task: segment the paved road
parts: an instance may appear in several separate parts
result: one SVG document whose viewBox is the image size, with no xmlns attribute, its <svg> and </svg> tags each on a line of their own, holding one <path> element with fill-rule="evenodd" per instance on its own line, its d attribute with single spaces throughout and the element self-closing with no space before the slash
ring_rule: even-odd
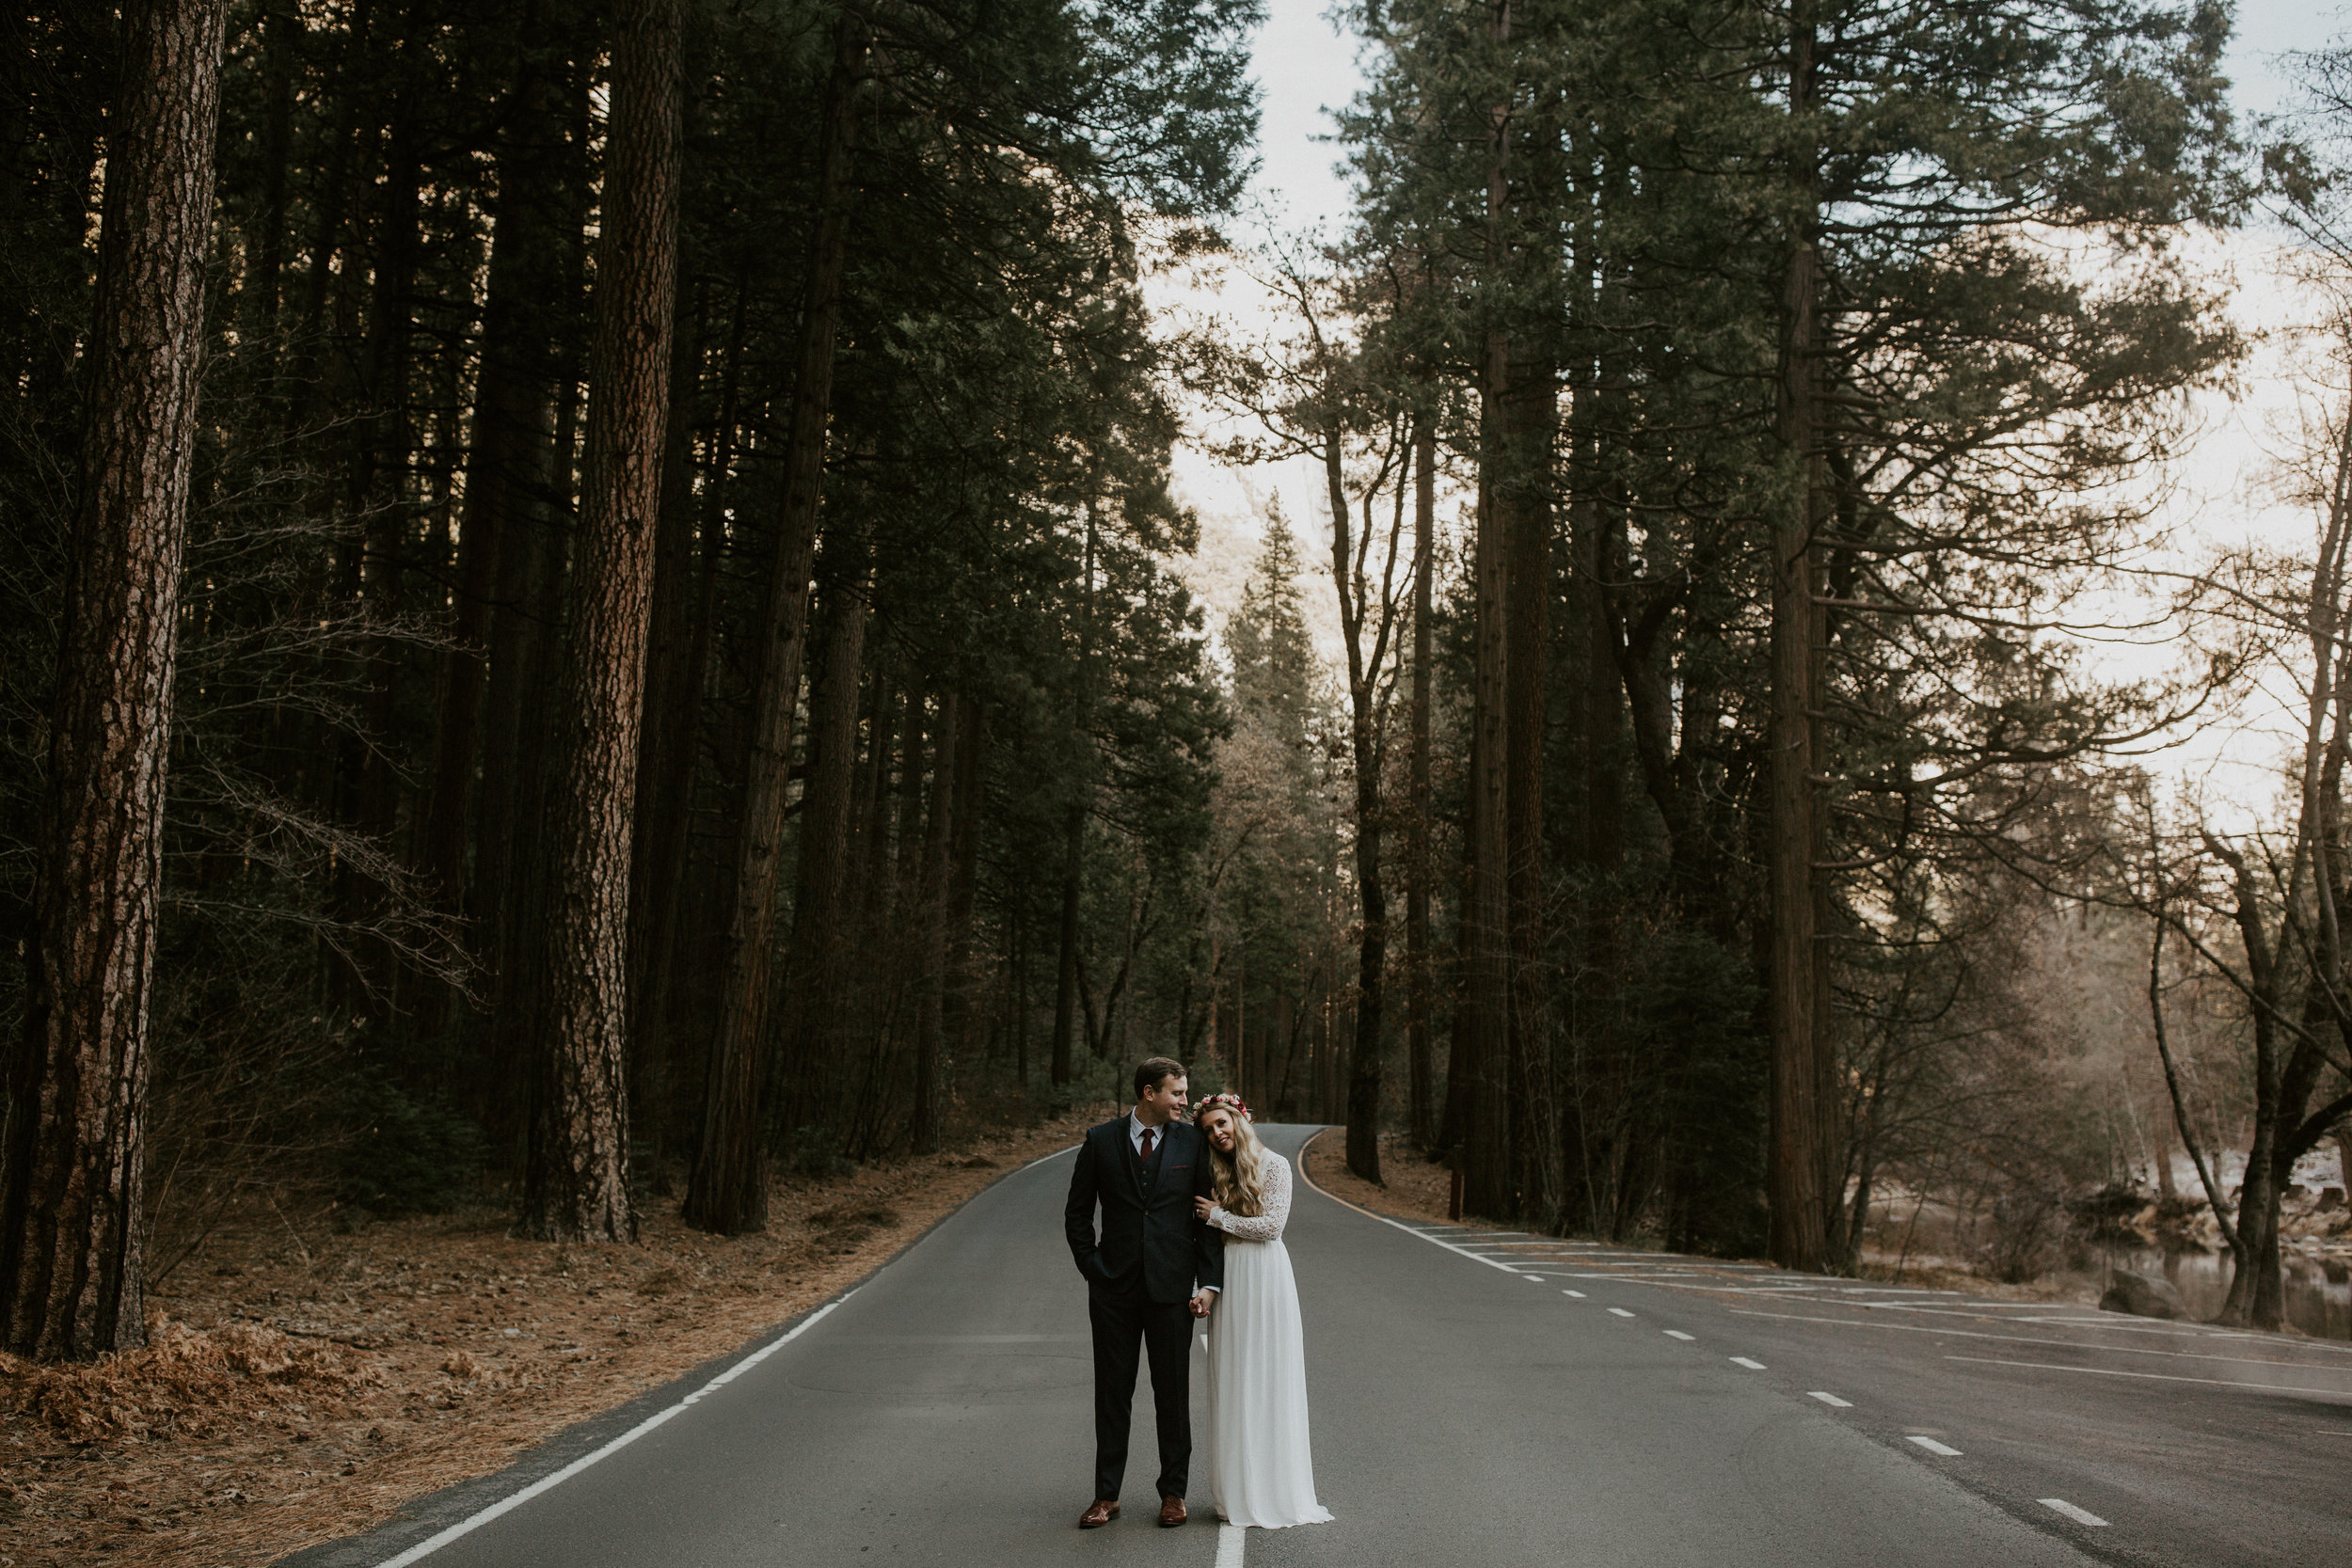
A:
<svg viewBox="0 0 2352 1568">
<path fill-rule="evenodd" d="M 663 1423 L 421 1558 L 431 1568 L 657 1568 L 897 1563 L 1018 1568 L 1063 1563 L 1366 1568 L 1705 1565 L 1708 1568 L 2020 1568 L 2098 1562 L 2207 1567 L 2344 1562 L 2352 1529 L 2352 1348 L 1784 1275 L 1764 1269 L 1368 1216 L 1302 1186 L 1289 1236 L 1306 1309 L 1319 1487 L 1337 1522 L 1277 1533 L 1151 1525 L 1149 1397 L 1139 1398 L 1125 1518 L 1098 1533 L 1073 1529 L 1090 1474 L 1089 1365 L 1083 1291 L 1058 1235 L 1066 1154 L 1008 1177 L 765 1358 L 679 1409 L 686 1383 L 557 1444 L 531 1466 L 430 1499 L 406 1525 L 290 1559 L 307 1568 L 384 1565 L 665 1409 Z M 1267 1128 L 1270 1143 L 1295 1155 L 1311 1129 Z"/>
</svg>

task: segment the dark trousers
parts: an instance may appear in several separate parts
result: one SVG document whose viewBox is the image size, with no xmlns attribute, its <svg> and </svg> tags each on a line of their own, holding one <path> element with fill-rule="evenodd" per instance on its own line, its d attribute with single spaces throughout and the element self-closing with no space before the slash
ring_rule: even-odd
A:
<svg viewBox="0 0 2352 1568">
<path fill-rule="evenodd" d="M 1094 1496 L 1099 1499 L 1118 1499 L 1126 1465 L 1139 1350 L 1148 1355 L 1154 1406 L 1160 1465 L 1157 1488 L 1160 1497 L 1183 1497 L 1186 1492 L 1192 1443 L 1189 1402 L 1189 1352 L 1193 1321 L 1187 1302 L 1159 1303 L 1147 1299 L 1138 1270 L 1136 1277 L 1116 1287 L 1093 1286 L 1089 1292 L 1094 1359 L 1097 1473 Z"/>
</svg>

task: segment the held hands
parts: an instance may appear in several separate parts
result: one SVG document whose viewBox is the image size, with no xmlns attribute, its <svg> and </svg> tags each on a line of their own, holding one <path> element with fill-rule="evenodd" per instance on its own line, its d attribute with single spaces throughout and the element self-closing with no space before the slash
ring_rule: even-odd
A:
<svg viewBox="0 0 2352 1568">
<path fill-rule="evenodd" d="M 1197 1319 L 1205 1319 L 1209 1317 L 1216 1299 L 1216 1291 L 1204 1289 L 1196 1291 L 1189 1301 L 1190 1313 Z"/>
</svg>

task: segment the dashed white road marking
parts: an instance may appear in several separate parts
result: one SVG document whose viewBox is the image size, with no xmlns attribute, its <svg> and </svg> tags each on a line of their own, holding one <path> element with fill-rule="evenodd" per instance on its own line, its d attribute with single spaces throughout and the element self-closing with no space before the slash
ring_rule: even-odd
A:
<svg viewBox="0 0 2352 1568">
<path fill-rule="evenodd" d="M 2096 1528 L 2107 1528 L 2109 1522 L 2061 1498 L 2046 1497 L 2038 1499 L 2042 1505 L 2081 1525 Z"/>
<path fill-rule="evenodd" d="M 1586 1299 L 1585 1292 L 1570 1289 L 1563 1289 L 1562 1293 L 1566 1296 L 1578 1299 Z"/>
<path fill-rule="evenodd" d="M 1244 1527 L 1226 1523 L 1220 1525 L 1214 1568 L 1244 1568 L 1246 1531 Z"/>
<path fill-rule="evenodd" d="M 1851 1408 L 1851 1402 L 1834 1394 L 1824 1391 L 1811 1391 L 1808 1396 L 1828 1405 L 1836 1408 Z"/>
<path fill-rule="evenodd" d="M 1613 1307 L 1608 1308 L 1609 1313 L 1624 1318 L 1630 1319 L 1636 1316 L 1632 1311 L 1619 1307 Z"/>
<path fill-rule="evenodd" d="M 1962 1457 L 1962 1451 L 1947 1446 L 1932 1438 L 1917 1434 L 1910 1434 L 1906 1440 L 1931 1452 L 1945 1457 Z"/>
<path fill-rule="evenodd" d="M 1663 1331 L 1666 1336 L 1687 1342 L 1695 1342 L 1695 1337 L 1686 1332 L 1669 1329 Z"/>
<path fill-rule="evenodd" d="M 405 1568 L 566 1481 L 679 1415 L 693 1404 L 751 1370 L 817 1324 L 854 1293 L 855 1289 L 810 1314 L 789 1331 L 739 1361 L 673 1404 L 667 1406 L 590 1453 L 389 1559 L 376 1568 Z"/>
<path fill-rule="evenodd" d="M 1746 1356 L 1732 1356 L 1728 1358 L 1732 1363 L 1750 1370 L 1767 1370 L 1765 1364 Z"/>
</svg>

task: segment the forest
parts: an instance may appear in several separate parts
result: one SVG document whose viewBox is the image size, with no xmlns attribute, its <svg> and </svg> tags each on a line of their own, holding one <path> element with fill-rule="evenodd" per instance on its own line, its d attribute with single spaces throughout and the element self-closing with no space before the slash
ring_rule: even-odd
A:
<svg viewBox="0 0 2352 1568">
<path fill-rule="evenodd" d="M 1276 1119 L 1343 1123 L 1349 1168 L 1451 1164 L 1470 1212 L 1537 1227 L 1858 1275 L 1898 1222 L 1945 1215 L 1984 1269 L 2023 1278 L 2106 1213 L 2206 1224 L 2232 1265 L 2226 1321 L 2278 1326 L 2291 1220 L 2352 1121 L 2352 977 L 2343 934 L 2352 594 L 2352 55 L 2303 59 L 2308 112 L 2274 124 L 2233 118 L 2214 0 L 1350 0 L 1369 87 L 1338 119 L 1355 204 L 1342 230 L 1264 248 L 1235 237 L 1258 135 L 1251 0 L 132 0 L 12 12 L 0 69 L 0 1351 L 72 1362 L 143 1343 L 149 1292 L 230 1216 L 283 1201 L 385 1216 L 496 1202 L 522 1239 L 628 1244 L 657 1205 L 714 1236 L 760 1231 L 775 1180 L 897 1161 L 1114 1098 L 1137 1057 L 1167 1053 Z M 2179 528 L 2171 466 L 2256 349 L 2210 249 L 2258 228 L 2292 261 L 2299 401 L 2263 532 L 2242 496 Z M 1218 575 L 1177 463 L 1314 476 L 1264 507 Z M 2201 789 L 2166 759 L 2225 721 L 2258 784 Z"/>
</svg>

